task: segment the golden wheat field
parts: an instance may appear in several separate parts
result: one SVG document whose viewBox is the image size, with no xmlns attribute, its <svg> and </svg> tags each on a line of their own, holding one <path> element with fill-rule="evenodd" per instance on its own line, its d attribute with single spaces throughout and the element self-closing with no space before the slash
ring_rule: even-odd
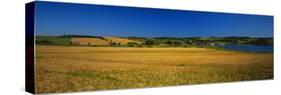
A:
<svg viewBox="0 0 281 95">
<path fill-rule="evenodd" d="M 203 48 L 129 48 L 107 47 L 87 47 L 53 46 L 48 46 L 38 45 L 36 48 L 36 93 L 65 92 L 101 90 L 135 88 L 150 87 L 169 86 L 208 83 L 227 82 L 253 80 L 273 79 L 273 53 L 252 53 L 228 51 Z"/>
</svg>

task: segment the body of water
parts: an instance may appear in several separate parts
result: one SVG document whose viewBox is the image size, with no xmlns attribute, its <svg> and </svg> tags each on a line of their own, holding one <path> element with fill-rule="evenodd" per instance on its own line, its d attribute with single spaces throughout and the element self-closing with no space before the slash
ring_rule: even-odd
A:
<svg viewBox="0 0 281 95">
<path fill-rule="evenodd" d="M 268 46 L 254 45 L 228 45 L 224 46 L 224 49 L 229 50 L 241 51 L 252 52 L 273 52 L 273 46 Z"/>
</svg>

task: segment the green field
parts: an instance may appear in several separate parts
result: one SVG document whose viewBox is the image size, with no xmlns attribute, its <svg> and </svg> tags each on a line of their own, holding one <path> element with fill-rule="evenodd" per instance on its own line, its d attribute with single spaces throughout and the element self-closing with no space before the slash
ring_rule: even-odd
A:
<svg viewBox="0 0 281 95">
<path fill-rule="evenodd" d="M 65 38 L 67 37 L 63 38 L 54 36 L 38 36 L 36 37 L 36 41 L 38 44 L 42 44 L 55 45 L 70 45 L 70 43 L 71 39 L 69 38 Z"/>
<path fill-rule="evenodd" d="M 170 86 L 194 84 L 211 83 L 226 82 L 241 81 L 256 80 L 273 79 L 273 53 L 259 53 L 237 52 L 204 48 L 141 48 L 99 47 L 50 46 L 42 45 L 36 45 L 36 93 L 72 92 L 79 91 L 101 90 L 118 89 L 151 87 Z"/>
</svg>

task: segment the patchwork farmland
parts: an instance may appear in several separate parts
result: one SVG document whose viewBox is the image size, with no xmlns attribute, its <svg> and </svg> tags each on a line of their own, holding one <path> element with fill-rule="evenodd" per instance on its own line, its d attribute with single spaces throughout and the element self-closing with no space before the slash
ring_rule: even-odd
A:
<svg viewBox="0 0 281 95">
<path fill-rule="evenodd" d="M 71 44 L 74 45 L 90 45 L 88 46 L 96 45 L 105 46 L 110 44 L 110 42 L 104 39 L 96 38 L 71 38 Z"/>
<path fill-rule="evenodd" d="M 53 36 L 39 36 L 35 38 L 37 39 L 36 40 L 37 44 L 46 45 L 73 45 L 90 46 L 102 46 L 119 45 L 126 45 L 131 42 L 132 43 L 142 44 L 141 43 L 141 42 L 134 40 L 130 40 L 126 38 L 116 37 L 111 36 L 105 37 L 94 37 L 74 36 L 67 37 Z"/>
</svg>

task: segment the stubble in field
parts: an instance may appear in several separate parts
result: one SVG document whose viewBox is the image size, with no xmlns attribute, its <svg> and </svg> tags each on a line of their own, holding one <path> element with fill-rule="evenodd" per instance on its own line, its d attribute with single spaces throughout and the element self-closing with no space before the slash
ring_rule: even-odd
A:
<svg viewBox="0 0 281 95">
<path fill-rule="evenodd" d="M 200 48 L 136 48 L 90 47 L 78 47 L 56 46 L 36 46 L 36 93 L 65 92 L 99 90 L 118 89 L 131 88 L 150 87 L 169 86 L 193 84 L 227 82 L 251 80 L 273 79 L 273 53 L 255 53 L 237 52 Z"/>
</svg>

